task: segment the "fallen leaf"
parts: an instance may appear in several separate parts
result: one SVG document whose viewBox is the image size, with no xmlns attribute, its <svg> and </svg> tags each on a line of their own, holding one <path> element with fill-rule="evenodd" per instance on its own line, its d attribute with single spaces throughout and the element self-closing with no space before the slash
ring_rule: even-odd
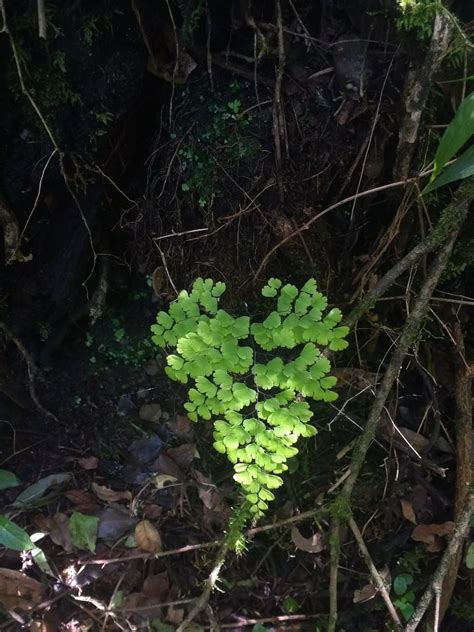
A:
<svg viewBox="0 0 474 632">
<path fill-rule="evenodd" d="M 135 526 L 136 520 L 130 517 L 128 511 L 119 507 L 108 507 L 99 513 L 99 523 L 97 535 L 98 538 L 107 540 L 119 538 Z"/>
<path fill-rule="evenodd" d="M 129 490 L 119 491 L 113 490 L 105 486 L 98 485 L 97 483 L 93 482 L 91 485 L 92 489 L 98 498 L 103 501 L 111 503 L 113 502 L 117 502 L 121 500 L 125 500 L 130 501 L 132 498 L 132 494 Z"/>
<path fill-rule="evenodd" d="M 158 457 L 163 445 L 162 439 L 157 434 L 152 434 L 142 439 L 135 440 L 131 445 L 129 449 L 132 459 L 134 463 L 141 466 L 146 465 Z"/>
<path fill-rule="evenodd" d="M 14 523 L 5 516 L 0 515 L 0 545 L 1 545 L 8 549 L 19 551 L 29 550 L 35 548 L 35 544 L 31 540 L 26 531 Z"/>
<path fill-rule="evenodd" d="M 160 404 L 156 403 L 147 403 L 149 404 L 144 404 L 140 407 L 139 411 L 139 415 L 140 419 L 154 423 L 158 423 L 160 421 L 162 413 Z"/>
<path fill-rule="evenodd" d="M 78 459 L 78 463 L 80 467 L 86 470 L 93 470 L 97 468 L 99 461 L 98 457 L 92 456 L 88 456 L 90 457 L 85 457 Z"/>
<path fill-rule="evenodd" d="M 305 538 L 300 532 L 296 526 L 293 526 L 291 532 L 291 538 L 297 549 L 312 553 L 318 553 L 324 550 L 325 546 L 322 541 L 322 534 L 318 532 L 309 538 Z"/>
<path fill-rule="evenodd" d="M 14 507 L 23 507 L 42 497 L 45 492 L 52 487 L 58 486 L 63 484 L 70 480 L 71 476 L 69 473 L 58 473 L 47 476 L 41 479 L 37 482 L 28 487 L 18 496 L 13 504 Z"/>
<path fill-rule="evenodd" d="M 176 419 L 170 420 L 168 423 L 169 428 L 174 435 L 179 436 L 186 435 L 190 433 L 192 429 L 191 421 L 186 416 L 182 415 L 177 415 Z"/>
<path fill-rule="evenodd" d="M 143 511 L 144 517 L 151 520 L 155 520 L 158 518 L 162 515 L 163 508 L 160 506 L 156 504 L 151 503 L 144 506 Z"/>
<path fill-rule="evenodd" d="M 159 296 L 164 282 L 166 278 L 165 273 L 165 269 L 163 266 L 159 266 L 154 269 L 152 276 L 152 286 L 156 296 Z"/>
<path fill-rule="evenodd" d="M 71 516 L 69 524 L 70 534 L 72 542 L 77 548 L 91 551 L 93 554 L 95 551 L 99 520 L 96 516 L 85 515 L 75 511 Z"/>
<path fill-rule="evenodd" d="M 41 583 L 34 579 L 20 572 L 6 568 L 0 568 L 0 603 L 7 609 L 19 608 L 23 610 L 29 610 L 42 601 L 43 595 L 43 587 Z"/>
<path fill-rule="evenodd" d="M 73 490 L 65 491 L 65 497 L 72 503 L 76 505 L 83 505 L 94 504 L 94 497 L 88 492 L 84 490 L 78 489 Z"/>
<path fill-rule="evenodd" d="M 442 537 L 450 535 L 453 533 L 455 526 L 455 522 L 448 521 L 441 524 L 420 524 L 415 527 L 411 535 L 412 540 L 426 544 L 427 551 L 432 552 L 437 552 L 441 550 L 442 546 L 440 539 Z"/>
<path fill-rule="evenodd" d="M 402 513 L 405 519 L 410 522 L 416 525 L 417 523 L 415 514 L 414 509 L 411 502 L 408 501 L 404 499 L 400 500 L 401 505 Z"/>
<path fill-rule="evenodd" d="M 353 599 L 353 603 L 363 603 L 370 600 L 378 594 L 379 590 L 372 583 L 367 584 L 359 590 L 354 591 Z M 386 565 L 379 573 L 381 577 L 384 581 L 387 586 L 390 586 L 391 582 L 391 576 L 389 568 Z"/>
<path fill-rule="evenodd" d="M 176 626 L 179 626 L 182 622 L 184 618 L 184 614 L 185 612 L 183 608 L 177 607 L 172 605 L 168 608 L 166 616 L 166 621 L 167 621 Z"/>
<path fill-rule="evenodd" d="M 170 588 L 169 581 L 167 573 L 162 573 L 160 574 L 148 576 L 144 581 L 142 589 L 144 595 L 151 598 L 155 598 L 155 603 L 166 601 L 167 596 Z"/>
<path fill-rule="evenodd" d="M 169 456 L 165 453 L 162 453 L 154 462 L 150 467 L 153 472 L 157 472 L 160 474 L 166 474 L 174 477 L 179 480 L 184 480 L 184 474 L 174 460 Z"/>
<path fill-rule="evenodd" d="M 67 552 L 72 552 L 72 545 L 69 527 L 69 519 L 67 515 L 63 513 L 58 513 L 53 516 L 45 516 L 41 514 L 35 515 L 33 518 L 33 522 L 37 528 L 47 534 L 55 544 L 62 547 Z"/>
<path fill-rule="evenodd" d="M 135 529 L 135 538 L 139 549 L 150 553 L 159 553 L 162 549 L 161 537 L 158 531 L 149 520 L 143 520 L 138 523 Z"/>
<path fill-rule="evenodd" d="M 160 474 L 155 476 L 153 480 L 154 480 L 155 487 L 159 490 L 164 488 L 168 483 L 175 483 L 179 480 L 175 477 L 167 474 Z"/>
<path fill-rule="evenodd" d="M 218 489 L 214 483 L 212 483 L 211 479 L 207 477 L 197 470 L 195 470 L 194 474 L 198 483 L 198 493 L 201 500 L 207 509 L 213 509 L 220 503 L 223 498 L 223 494 Z"/>
<path fill-rule="evenodd" d="M 196 447 L 195 443 L 187 443 L 179 446 L 175 448 L 171 448 L 166 451 L 166 454 L 174 460 L 180 468 L 185 469 L 190 465 L 195 458 L 199 456 Z"/>
</svg>

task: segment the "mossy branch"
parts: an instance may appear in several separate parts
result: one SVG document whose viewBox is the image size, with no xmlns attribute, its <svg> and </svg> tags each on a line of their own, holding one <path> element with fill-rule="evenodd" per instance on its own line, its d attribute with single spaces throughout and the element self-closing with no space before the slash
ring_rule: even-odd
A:
<svg viewBox="0 0 474 632">
<path fill-rule="evenodd" d="M 403 360 L 417 339 L 429 307 L 429 302 L 435 288 L 448 262 L 461 227 L 466 217 L 472 196 L 465 198 L 472 191 L 474 184 L 472 177 L 462 185 L 462 189 L 448 209 L 441 224 L 438 240 L 445 242 L 440 248 L 424 282 L 420 292 L 406 321 L 374 400 L 363 432 L 354 449 L 349 469 L 350 473 L 345 482 L 339 495 L 346 501 L 350 500 L 368 450 L 374 438 L 377 425 L 385 407 L 388 396 L 400 372 Z M 339 518 L 333 517 L 331 524 L 330 620 L 328 630 L 334 632 L 337 621 L 337 569 L 338 565 L 342 522 Z"/>
</svg>

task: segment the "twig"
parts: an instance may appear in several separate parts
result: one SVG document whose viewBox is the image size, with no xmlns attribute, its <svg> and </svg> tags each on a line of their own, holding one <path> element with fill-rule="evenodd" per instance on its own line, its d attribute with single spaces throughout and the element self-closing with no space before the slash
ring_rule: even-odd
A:
<svg viewBox="0 0 474 632">
<path fill-rule="evenodd" d="M 194 606 L 184 621 L 177 627 L 177 632 L 184 632 L 200 612 L 205 609 L 209 601 L 211 594 L 214 589 L 220 573 L 221 568 L 224 564 L 229 548 L 227 540 L 225 540 L 222 544 L 211 572 L 205 584 L 204 590 L 196 602 Z"/>
<path fill-rule="evenodd" d="M 461 226 L 465 218 L 469 204 L 463 205 L 462 200 L 458 200 L 461 207 L 455 215 L 450 230 L 446 235 L 446 241 L 439 251 L 431 267 L 418 296 L 408 317 L 379 387 L 370 411 L 365 428 L 354 449 L 350 465 L 351 472 L 345 482 L 338 499 L 348 507 L 357 480 L 365 459 L 368 450 L 374 438 L 378 422 L 382 414 L 391 389 L 400 372 L 402 363 L 410 348 L 416 340 L 428 310 L 431 296 L 448 262 Z M 330 618 L 327 632 L 335 632 L 337 620 L 337 572 L 340 552 L 341 518 L 336 514 L 331 521 L 331 539 L 330 608 Z"/>
<path fill-rule="evenodd" d="M 47 26 L 45 10 L 45 0 L 37 0 L 37 5 L 38 27 L 38 36 L 42 39 L 47 40 Z"/>
<path fill-rule="evenodd" d="M 51 153 L 46 162 L 41 174 L 38 186 L 38 190 L 33 206 L 23 227 L 20 235 L 18 241 L 18 245 L 17 249 L 19 248 L 23 239 L 24 235 L 31 220 L 35 210 L 37 206 L 41 195 L 42 185 L 46 171 L 53 156 L 57 153 L 57 149 L 54 149 Z M 16 256 L 16 252 L 15 250 L 14 256 Z"/>
<path fill-rule="evenodd" d="M 282 162 L 283 158 L 282 145 L 282 141 L 286 136 L 284 121 L 284 114 L 282 102 L 282 84 L 286 61 L 283 32 L 283 22 L 281 4 L 280 0 L 275 0 L 276 7 L 278 34 L 278 61 L 279 61 L 274 93 L 273 116 L 273 122 L 272 126 L 275 149 L 275 159 L 276 173 L 280 202 L 283 206 L 284 200 L 284 191 L 282 177 Z"/>
<path fill-rule="evenodd" d="M 344 325 L 352 327 L 365 312 L 369 310 L 386 291 L 400 276 L 425 255 L 430 253 L 439 246 L 449 229 L 449 223 L 464 219 L 474 194 L 474 180 L 470 178 L 465 180 L 459 187 L 450 204 L 443 212 L 436 226 L 423 241 L 418 244 L 382 277 L 375 287 L 360 301 L 344 320 Z M 460 217 L 456 217 L 459 213 Z"/>
<path fill-rule="evenodd" d="M 145 553 L 140 553 L 114 558 L 104 558 L 81 561 L 83 565 L 103 565 L 126 562 L 137 559 L 157 559 L 215 547 L 223 543 L 223 539 L 217 539 L 205 543 L 189 545 L 175 549 L 160 552 L 155 554 Z M 289 518 L 285 519 L 269 524 L 248 529 L 243 533 L 247 537 L 252 537 L 260 533 L 262 533 L 293 524 L 313 517 L 320 509 L 315 508 Z"/>
<path fill-rule="evenodd" d="M 366 563 L 375 585 L 380 593 L 387 607 L 387 609 L 394 623 L 401 628 L 401 622 L 391 600 L 385 584 L 374 564 L 364 541 L 361 533 L 356 523 L 353 518 L 350 518 L 348 523 L 351 529 Z"/>
<path fill-rule="evenodd" d="M 254 281 L 258 278 L 267 265 L 270 258 L 279 248 L 303 231 L 308 230 L 313 223 L 328 213 L 352 201 L 384 191 L 404 186 L 408 183 L 413 182 L 432 171 L 431 169 L 429 172 L 425 172 L 416 177 L 403 181 L 394 182 L 387 184 L 354 194 L 339 201 L 331 205 L 317 214 L 309 220 L 290 233 L 274 246 L 270 250 L 265 256 L 254 275 Z"/>
<path fill-rule="evenodd" d="M 420 599 L 414 613 L 405 628 L 405 632 L 414 632 L 417 628 L 428 608 L 434 596 L 438 606 L 435 613 L 434 632 L 438 632 L 439 612 L 439 602 L 442 590 L 444 580 L 450 567 L 452 558 L 456 557 L 461 547 L 468 532 L 470 519 L 471 515 L 474 510 L 474 494 L 470 493 L 467 498 L 465 506 L 458 520 L 453 534 L 447 546 L 436 570 L 431 579 L 430 583 Z"/>
<path fill-rule="evenodd" d="M 211 38 L 212 28 L 212 24 L 209 4 L 208 0 L 206 0 L 205 4 L 206 16 L 206 25 L 207 29 L 206 38 L 206 56 L 207 70 L 209 78 L 211 88 L 211 92 L 214 92 L 214 84 L 212 68 Z"/>
<path fill-rule="evenodd" d="M 220 629 L 234 629 L 238 630 L 242 627 L 257 625 L 285 623 L 300 622 L 324 618 L 328 615 L 325 614 L 296 614 L 292 615 L 283 615 L 271 617 L 257 618 L 246 618 L 238 617 L 235 623 L 220 624 Z M 298 626 L 297 630 L 301 630 L 301 626 Z M 288 628 L 278 628 L 284 630 Z"/>
</svg>

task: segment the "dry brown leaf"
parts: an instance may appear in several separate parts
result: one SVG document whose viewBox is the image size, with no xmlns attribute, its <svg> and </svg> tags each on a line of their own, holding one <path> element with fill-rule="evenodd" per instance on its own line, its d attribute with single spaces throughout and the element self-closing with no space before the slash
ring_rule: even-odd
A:
<svg viewBox="0 0 474 632">
<path fill-rule="evenodd" d="M 18 608 L 24 610 L 29 610 L 42 601 L 43 597 L 43 587 L 41 583 L 34 579 L 20 572 L 6 568 L 0 568 L 0 603 L 7 609 Z"/>
<path fill-rule="evenodd" d="M 130 501 L 132 498 L 132 494 L 129 490 L 119 491 L 113 490 L 105 486 L 98 485 L 97 483 L 93 482 L 91 486 L 92 489 L 99 499 L 105 502 L 117 502 L 121 500 L 125 500 Z"/>
<path fill-rule="evenodd" d="M 414 431 L 408 428 L 402 427 L 398 427 L 399 432 L 414 449 L 418 451 L 423 451 L 429 444 L 429 440 L 421 434 Z M 398 433 L 394 433 L 395 437 Z"/>
<path fill-rule="evenodd" d="M 216 508 L 223 498 L 223 494 L 218 489 L 211 479 L 207 477 L 197 470 L 193 471 L 198 484 L 198 493 L 201 500 L 207 509 L 212 509 Z"/>
<path fill-rule="evenodd" d="M 179 446 L 175 448 L 171 448 L 167 450 L 166 454 L 174 460 L 180 468 L 185 469 L 191 464 L 194 459 L 199 456 L 196 447 L 195 443 L 187 443 Z"/>
<path fill-rule="evenodd" d="M 149 553 L 159 553 L 162 549 L 161 537 L 158 531 L 149 520 L 143 520 L 138 523 L 135 529 L 135 538 L 138 548 Z"/>
<path fill-rule="evenodd" d="M 155 604 L 166 600 L 170 587 L 169 581 L 167 573 L 162 573 L 160 574 L 148 576 L 144 581 L 142 590 L 144 595 L 147 597 L 155 599 Z"/>
<path fill-rule="evenodd" d="M 146 505 L 145 505 L 143 509 L 143 513 L 145 517 L 146 518 L 150 520 L 155 520 L 161 516 L 163 511 L 162 507 L 156 504 L 151 503 Z"/>
<path fill-rule="evenodd" d="M 167 611 L 167 614 L 165 618 L 166 621 L 178 627 L 182 622 L 184 618 L 184 613 L 185 613 L 184 609 L 174 606 L 170 606 Z"/>
<path fill-rule="evenodd" d="M 179 436 L 186 435 L 190 433 L 192 429 L 192 425 L 190 421 L 187 416 L 181 415 L 177 415 L 176 419 L 169 421 L 168 425 L 171 431 L 174 435 Z"/>
<path fill-rule="evenodd" d="M 442 546 L 440 538 L 446 536 L 450 535 L 453 533 L 455 526 L 455 522 L 448 521 L 441 524 L 421 524 L 416 526 L 411 534 L 411 538 L 415 541 L 424 543 L 428 552 L 437 552 L 441 550 Z"/>
<path fill-rule="evenodd" d="M 75 505 L 85 505 L 94 504 L 94 497 L 88 492 L 84 490 L 80 489 L 73 489 L 65 492 L 65 496 L 69 501 Z"/>
<path fill-rule="evenodd" d="M 403 517 L 408 521 L 416 525 L 417 523 L 415 514 L 413 506 L 411 502 L 405 499 L 401 499 L 400 501 Z"/>
<path fill-rule="evenodd" d="M 377 595 L 379 591 L 373 584 L 370 583 L 365 585 L 362 589 L 354 591 L 353 599 L 353 603 L 363 603 L 370 600 Z M 386 566 L 384 566 L 379 573 L 381 578 L 383 579 L 386 585 L 391 585 L 391 574 L 389 568 Z"/>
<path fill-rule="evenodd" d="M 160 474 L 166 474 L 172 476 L 179 480 L 184 480 L 184 475 L 183 473 L 177 464 L 171 457 L 164 453 L 161 453 L 157 459 L 153 463 L 151 467 L 151 471 L 156 472 Z"/>
<path fill-rule="evenodd" d="M 309 538 L 305 538 L 300 532 L 296 526 L 293 526 L 291 532 L 291 537 L 293 542 L 298 549 L 308 552 L 313 553 L 318 553 L 324 550 L 325 546 L 322 540 L 323 538 L 322 534 L 318 532 Z"/>
<path fill-rule="evenodd" d="M 359 590 L 355 589 L 353 596 L 353 602 L 354 604 L 367 602 L 368 601 L 375 597 L 379 590 L 372 584 L 367 584 Z"/>
<path fill-rule="evenodd" d="M 178 480 L 176 477 L 168 475 L 169 474 L 160 474 L 155 476 L 153 480 L 155 485 L 158 490 L 163 489 L 168 483 L 172 484 L 178 482 Z"/>
<path fill-rule="evenodd" d="M 52 541 L 57 545 L 62 547 L 67 552 L 71 552 L 73 549 L 69 528 L 69 519 L 67 515 L 63 513 L 58 513 L 51 517 L 52 528 L 49 534 Z"/>
<path fill-rule="evenodd" d="M 86 470 L 93 470 L 97 468 L 99 461 L 98 457 L 92 456 L 88 456 L 90 457 L 84 457 L 77 460 L 79 466 Z"/>
<path fill-rule="evenodd" d="M 40 514 L 33 516 L 32 520 L 36 528 L 48 535 L 55 544 L 63 548 L 67 552 L 71 552 L 73 549 L 70 536 L 69 527 L 69 519 L 67 515 L 63 513 L 58 513 L 53 516 L 47 516 Z"/>
<path fill-rule="evenodd" d="M 165 272 L 165 268 L 163 266 L 159 266 L 152 272 L 152 286 L 156 296 L 160 295 L 164 282 L 166 278 Z"/>
</svg>

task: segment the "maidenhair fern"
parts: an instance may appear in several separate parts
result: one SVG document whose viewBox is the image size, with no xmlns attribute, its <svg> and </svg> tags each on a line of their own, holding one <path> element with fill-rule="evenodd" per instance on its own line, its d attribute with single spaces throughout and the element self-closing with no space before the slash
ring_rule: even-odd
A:
<svg viewBox="0 0 474 632">
<path fill-rule="evenodd" d="M 251 320 L 249 316 L 234 317 L 219 308 L 219 301 L 226 288 L 224 283 L 200 278 L 195 281 L 191 293 L 182 290 L 167 312 L 159 311 L 156 324 L 152 326 L 152 341 L 160 347 L 174 348 L 175 352 L 168 355 L 166 372 L 172 380 L 191 385 L 185 407 L 192 421 L 214 419 L 214 447 L 234 464 L 234 478 L 240 485 L 254 515 L 260 516 L 274 497 L 272 490 L 281 486 L 283 482 L 280 476 L 287 468 L 286 460 L 298 453 L 295 445 L 300 437 L 312 437 L 317 431 L 309 422 L 313 415 L 305 398 L 328 402 L 335 400 L 338 395 L 332 390 L 337 379 L 329 374 L 332 365 L 318 347 L 327 347 L 334 352 L 347 348 L 348 327 L 338 326 L 343 316 L 337 307 L 326 312 L 327 300 L 317 289 L 316 280 L 310 279 L 299 291 L 295 285 L 283 285 L 279 279 L 271 278 L 262 290 L 262 296 L 271 300 L 274 308 L 263 321 Z"/>
</svg>

